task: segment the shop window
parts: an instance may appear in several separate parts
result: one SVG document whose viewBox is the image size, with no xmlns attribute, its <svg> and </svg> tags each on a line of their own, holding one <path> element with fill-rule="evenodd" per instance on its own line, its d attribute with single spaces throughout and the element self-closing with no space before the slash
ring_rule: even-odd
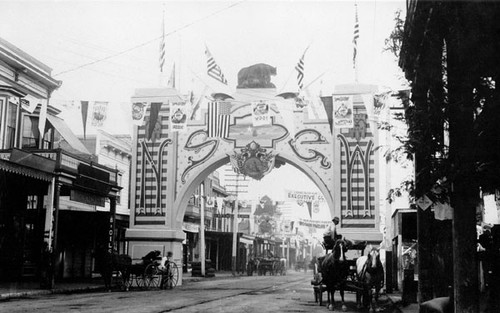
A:
<svg viewBox="0 0 500 313">
<path fill-rule="evenodd" d="M 24 116 L 23 120 L 22 143 L 22 148 L 32 148 L 36 149 L 39 145 L 38 117 L 32 116 Z"/>
<path fill-rule="evenodd" d="M 27 198 L 27 209 L 29 210 L 33 210 L 37 209 L 37 196 L 35 195 L 29 195 Z"/>
<path fill-rule="evenodd" d="M 22 148 L 27 149 L 38 149 L 39 147 L 40 136 L 39 127 L 39 117 L 31 115 L 24 115 L 23 119 L 22 130 Z M 43 139 L 41 149 L 53 149 L 54 134 L 55 134 L 54 130 L 49 123 L 46 123 L 45 130 L 46 130 Z"/>
</svg>

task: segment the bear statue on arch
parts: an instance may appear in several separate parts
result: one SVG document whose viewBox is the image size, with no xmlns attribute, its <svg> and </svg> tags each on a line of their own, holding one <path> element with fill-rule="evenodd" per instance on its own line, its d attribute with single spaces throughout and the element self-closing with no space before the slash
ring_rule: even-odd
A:
<svg viewBox="0 0 500 313">
<path fill-rule="evenodd" d="M 237 88 L 276 88 L 274 84 L 271 81 L 271 76 L 275 76 L 277 72 L 276 68 L 264 63 L 259 63 L 241 69 L 238 73 L 238 84 Z"/>
</svg>

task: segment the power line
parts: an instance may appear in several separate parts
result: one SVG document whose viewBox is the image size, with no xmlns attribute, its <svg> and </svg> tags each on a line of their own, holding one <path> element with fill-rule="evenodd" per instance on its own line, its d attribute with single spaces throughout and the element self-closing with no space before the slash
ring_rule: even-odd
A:
<svg viewBox="0 0 500 313">
<path fill-rule="evenodd" d="M 124 54 L 147 45 L 152 43 L 162 38 L 164 36 L 162 35 L 148 41 L 119 52 L 115 53 L 103 58 L 78 66 L 74 68 L 63 71 L 53 75 L 53 77 L 70 72 L 92 65 Z M 232 8 L 247 0 L 244 0 L 239 2 L 232 4 L 212 13 L 190 23 L 184 25 L 170 32 L 165 34 L 165 37 L 167 37 L 182 30 L 191 26 L 199 22 L 209 18 L 220 13 L 224 11 Z"/>
</svg>

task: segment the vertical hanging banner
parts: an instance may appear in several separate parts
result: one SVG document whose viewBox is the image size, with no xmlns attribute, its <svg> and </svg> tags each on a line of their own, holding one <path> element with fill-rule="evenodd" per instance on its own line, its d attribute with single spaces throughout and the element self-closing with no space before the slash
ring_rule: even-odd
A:
<svg viewBox="0 0 500 313">
<path fill-rule="evenodd" d="M 142 126 L 144 123 L 145 114 L 146 110 L 147 104 L 146 102 L 136 102 L 132 103 L 132 123 L 135 125 Z"/>
<path fill-rule="evenodd" d="M 88 101 L 83 101 L 82 99 L 81 104 L 81 109 L 82 121 L 84 138 L 86 139 L 86 127 L 87 123 L 88 107 Z"/>
<path fill-rule="evenodd" d="M 187 121 L 188 107 L 187 102 L 170 102 L 170 119 L 171 123 L 170 127 L 171 131 L 178 132 L 182 132 L 186 131 L 187 127 Z"/>
<path fill-rule="evenodd" d="M 102 127 L 107 117 L 107 114 L 108 102 L 101 102 L 96 101 L 94 104 L 92 116 L 92 121 L 91 125 L 97 127 Z"/>
<path fill-rule="evenodd" d="M 47 115 L 48 104 L 47 100 L 43 99 L 41 101 L 41 105 L 39 119 L 39 126 L 38 124 L 40 134 L 40 138 L 44 138 Z"/>
<path fill-rule="evenodd" d="M 347 95 L 337 96 L 333 95 L 333 122 L 334 128 L 352 128 L 354 123 L 353 118 L 353 99 L 351 95 Z"/>
<path fill-rule="evenodd" d="M 29 112 L 31 114 L 34 112 L 38 104 L 42 101 L 30 95 L 26 95 L 23 99 L 21 99 L 22 108 Z"/>
<path fill-rule="evenodd" d="M 258 126 L 267 125 L 271 124 L 270 107 L 269 103 L 268 103 L 264 101 L 255 101 L 257 102 L 252 102 L 252 116 L 253 126 Z"/>
</svg>

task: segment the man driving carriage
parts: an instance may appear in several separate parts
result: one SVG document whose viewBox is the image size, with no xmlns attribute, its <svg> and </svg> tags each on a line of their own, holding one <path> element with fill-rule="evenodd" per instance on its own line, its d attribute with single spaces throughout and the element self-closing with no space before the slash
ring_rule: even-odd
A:
<svg viewBox="0 0 500 313">
<path fill-rule="evenodd" d="M 332 224 L 329 225 L 323 235 L 323 246 L 326 250 L 333 249 L 336 240 L 342 238 L 342 236 L 337 233 L 337 226 L 339 223 L 339 217 L 334 217 L 332 220 Z"/>
</svg>

